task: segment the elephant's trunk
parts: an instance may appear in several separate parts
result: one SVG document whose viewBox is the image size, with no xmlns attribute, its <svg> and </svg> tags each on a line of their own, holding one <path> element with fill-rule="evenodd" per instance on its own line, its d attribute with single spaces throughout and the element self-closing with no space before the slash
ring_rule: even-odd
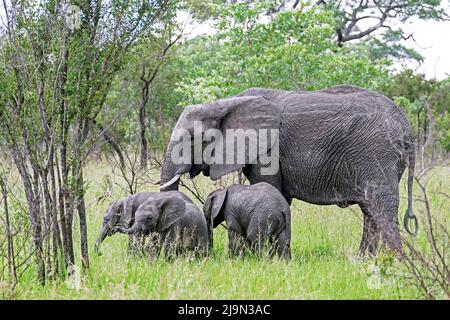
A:
<svg viewBox="0 0 450 320">
<path fill-rule="evenodd" d="M 141 228 L 135 223 L 132 227 L 128 228 L 119 227 L 115 228 L 115 231 L 126 234 L 131 235 L 137 233 L 139 231 L 141 231 Z"/>
<path fill-rule="evenodd" d="M 179 175 L 177 178 L 177 166 L 173 163 L 171 155 L 173 148 L 173 143 L 171 140 L 166 151 L 164 159 L 161 173 L 160 184 L 160 191 L 178 190 L 179 180 Z"/>
<path fill-rule="evenodd" d="M 108 233 L 109 229 L 109 227 L 110 226 L 106 225 L 104 226 L 103 226 L 99 236 L 96 241 L 94 247 L 94 251 L 97 253 L 100 245 L 106 237 Z"/>
</svg>

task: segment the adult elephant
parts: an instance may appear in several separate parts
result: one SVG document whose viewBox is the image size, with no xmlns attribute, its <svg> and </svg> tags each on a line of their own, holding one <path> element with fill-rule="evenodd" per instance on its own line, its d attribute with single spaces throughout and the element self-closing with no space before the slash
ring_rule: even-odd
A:
<svg viewBox="0 0 450 320">
<path fill-rule="evenodd" d="M 392 250 L 402 252 L 401 239 L 398 225 L 399 181 L 408 164 L 408 208 L 404 218 L 405 229 L 411 234 L 417 232 L 417 221 L 412 210 L 412 189 L 415 158 L 413 133 L 403 111 L 390 100 L 379 93 L 348 85 L 340 85 L 325 90 L 296 92 L 256 88 L 249 89 L 234 97 L 187 107 L 178 120 L 175 129 L 183 129 L 193 134 L 200 120 L 204 131 L 213 127 L 224 132 L 224 145 L 230 145 L 225 134 L 227 129 L 279 129 L 279 170 L 273 175 L 261 175 L 262 162 L 253 163 L 221 164 L 217 163 L 179 164 L 174 163 L 172 153 L 179 142 L 173 133 L 167 148 L 161 175 L 161 190 L 177 189 L 180 176 L 188 171 L 192 178 L 201 172 L 215 180 L 228 173 L 241 168 L 251 184 L 264 181 L 277 187 L 289 202 L 294 198 L 315 204 L 324 205 L 335 204 L 343 208 L 357 203 L 364 214 L 363 234 L 359 250 L 361 254 L 375 254 L 380 240 Z M 193 144 L 193 157 L 207 146 L 204 142 L 202 147 Z M 414 232 L 409 229 L 408 223 L 411 218 L 416 223 Z M 265 155 L 258 152 L 258 159 Z M 272 140 L 270 147 L 276 147 Z"/>
</svg>

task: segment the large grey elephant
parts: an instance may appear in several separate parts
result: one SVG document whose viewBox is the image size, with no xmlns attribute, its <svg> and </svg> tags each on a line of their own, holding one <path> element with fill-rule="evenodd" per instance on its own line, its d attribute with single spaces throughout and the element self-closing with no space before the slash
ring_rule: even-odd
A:
<svg viewBox="0 0 450 320">
<path fill-rule="evenodd" d="M 203 209 L 210 233 L 209 237 L 212 245 L 213 235 L 213 229 L 226 220 L 228 232 L 229 244 L 229 253 L 233 256 L 242 255 L 244 247 L 247 247 L 253 250 L 259 255 L 265 247 L 267 243 L 271 244 L 270 249 L 279 256 L 287 260 L 291 259 L 290 247 L 291 231 L 291 224 L 290 207 L 286 200 L 278 190 L 270 184 L 262 182 L 252 185 L 233 185 L 225 189 L 217 190 L 209 194 L 205 202 Z"/>
<path fill-rule="evenodd" d="M 180 192 L 174 191 L 160 193 L 155 197 L 150 198 L 139 206 L 136 212 L 134 224 L 129 228 L 117 226 L 112 230 L 131 235 L 145 235 L 151 233 L 157 233 L 162 244 L 162 249 L 170 256 L 188 250 L 203 254 L 207 254 L 209 249 L 209 236 L 205 219 L 202 213 L 199 209 L 187 196 Z M 160 248 L 161 248 L 160 244 L 155 244 Z"/>
<path fill-rule="evenodd" d="M 223 145 L 233 145 L 226 134 L 226 129 L 279 129 L 279 171 L 270 175 L 262 174 L 263 165 L 260 158 L 268 154 L 258 153 L 258 161 L 229 164 L 207 161 L 198 163 L 174 162 L 172 155 L 179 142 L 179 135 L 173 134 L 167 148 L 161 174 L 160 190 L 177 190 L 180 176 L 187 172 L 192 178 L 201 172 L 215 180 L 230 172 L 241 169 L 251 183 L 268 182 L 279 190 L 289 202 L 294 198 L 315 204 L 324 205 L 335 204 L 343 208 L 357 203 L 364 214 L 363 234 L 359 252 L 375 254 L 380 240 L 392 250 L 402 252 L 401 239 L 398 225 L 399 181 L 408 164 L 408 207 L 404 220 L 405 229 L 410 233 L 417 232 L 417 220 L 412 210 L 412 189 L 415 158 L 413 133 L 403 111 L 390 100 L 379 93 L 348 85 L 340 85 L 325 90 L 296 92 L 257 88 L 249 89 L 236 96 L 208 103 L 186 107 L 173 130 L 182 129 L 194 135 L 200 120 L 203 132 L 212 128 L 224 132 Z M 210 145 L 204 142 L 202 146 L 192 145 L 193 157 Z M 271 153 L 275 147 L 275 140 L 271 141 L 265 153 Z M 412 218 L 415 223 L 415 232 L 409 230 L 408 223 Z M 250 147 L 254 141 L 245 145 Z"/>
</svg>

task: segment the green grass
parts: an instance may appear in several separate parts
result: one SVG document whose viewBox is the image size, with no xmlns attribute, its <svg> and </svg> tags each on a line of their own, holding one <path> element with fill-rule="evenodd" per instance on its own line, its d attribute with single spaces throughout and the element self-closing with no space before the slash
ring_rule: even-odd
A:
<svg viewBox="0 0 450 320">
<path fill-rule="evenodd" d="M 385 276 L 379 289 L 371 289 L 370 282 L 373 278 L 372 266 L 380 263 L 381 259 L 357 259 L 356 254 L 362 232 L 362 216 L 358 207 L 343 209 L 333 206 L 315 206 L 295 200 L 292 207 L 292 261 L 288 263 L 277 259 L 267 260 L 254 257 L 230 260 L 227 256 L 227 240 L 224 228 L 219 227 L 215 232 L 215 246 L 213 254 L 209 259 L 199 259 L 179 258 L 171 262 L 160 260 L 150 263 L 148 259 L 127 256 L 127 238 L 122 235 L 116 235 L 105 240 L 101 248 L 103 255 L 99 256 L 92 253 L 92 246 L 98 234 L 103 212 L 111 199 L 100 204 L 94 204 L 88 208 L 89 237 L 91 254 L 90 268 L 85 275 L 69 280 L 55 280 L 42 287 L 37 282 L 33 268 L 29 269 L 9 298 L 22 299 L 401 299 L 418 298 L 419 294 L 413 286 L 398 275 L 403 269 L 397 260 L 382 266 L 394 275 Z M 439 195 L 439 191 L 450 190 L 450 168 L 439 168 L 428 176 L 432 209 L 438 219 L 450 227 L 450 201 Z M 107 174 L 113 182 L 120 183 L 120 179 L 114 176 L 105 164 L 91 164 L 86 173 L 86 178 L 90 180 L 87 204 L 103 192 L 100 187 Z M 423 227 L 416 241 L 423 246 L 426 242 L 426 236 Z M 417 200 L 414 204 L 418 217 L 423 217 L 423 207 Z M 202 177 L 201 184 L 212 190 L 212 182 Z M 400 210 L 401 216 L 405 210 L 406 200 L 402 197 Z M 115 197 L 123 196 L 117 185 L 114 189 Z M 407 193 L 403 182 L 401 188 L 402 196 Z M 150 185 L 145 190 L 157 190 L 156 186 Z M 78 230 L 74 236 L 79 239 Z"/>
</svg>

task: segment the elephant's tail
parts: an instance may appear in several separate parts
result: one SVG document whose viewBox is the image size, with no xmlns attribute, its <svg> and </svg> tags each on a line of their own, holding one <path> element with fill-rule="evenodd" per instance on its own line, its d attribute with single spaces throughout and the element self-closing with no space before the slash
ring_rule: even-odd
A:
<svg viewBox="0 0 450 320">
<path fill-rule="evenodd" d="M 404 222 L 404 227 L 408 233 L 412 235 L 416 235 L 418 231 L 418 221 L 412 209 L 413 195 L 413 182 L 414 178 L 415 160 L 415 152 L 414 143 L 408 143 L 407 147 L 408 165 L 408 173 L 407 186 L 408 200 L 407 211 L 405 212 L 404 219 L 403 224 Z M 409 221 L 412 220 L 414 225 L 414 230 L 410 230 Z"/>
</svg>

